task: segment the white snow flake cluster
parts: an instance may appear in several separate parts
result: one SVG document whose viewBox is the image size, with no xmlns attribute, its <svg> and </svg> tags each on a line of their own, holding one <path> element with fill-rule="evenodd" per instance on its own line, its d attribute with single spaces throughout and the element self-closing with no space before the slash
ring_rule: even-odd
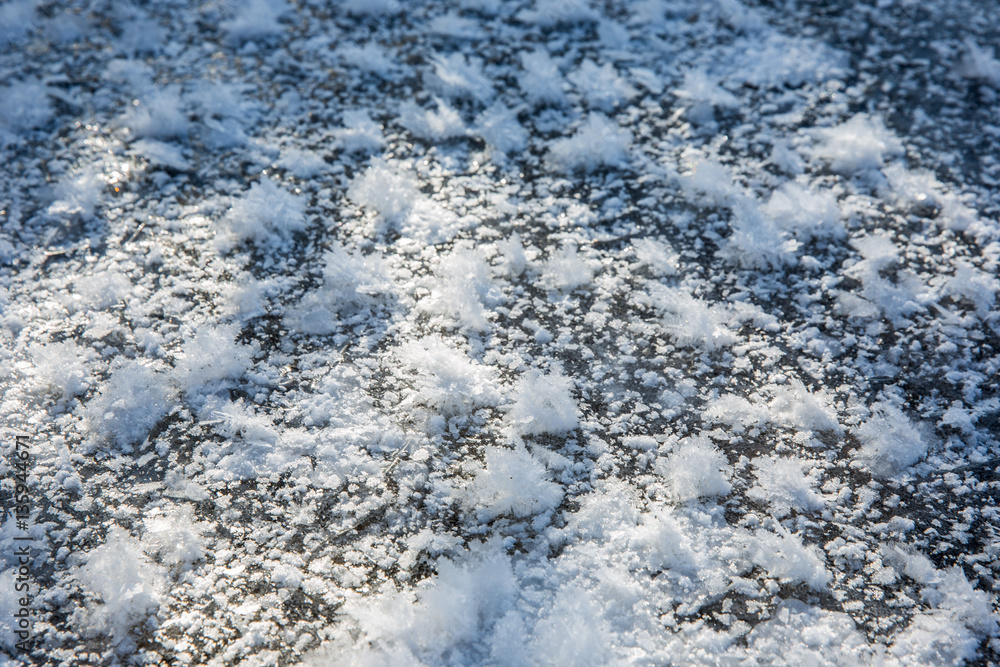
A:
<svg viewBox="0 0 1000 667">
<path fill-rule="evenodd" d="M 13 665 L 391 665 L 822 664 L 946 665 L 1000 663 L 1000 227 L 998 7 L 977 1 L 778 3 L 749 0 L 558 0 L 147 2 L 17 0 L 0 5 L 0 378 L 0 494 L 9 510 L 0 524 L 0 660 Z M 28 642 L 16 635 L 26 569 L 34 621 Z M 16 454 L 26 442 L 31 456 L 26 473 Z"/>
</svg>

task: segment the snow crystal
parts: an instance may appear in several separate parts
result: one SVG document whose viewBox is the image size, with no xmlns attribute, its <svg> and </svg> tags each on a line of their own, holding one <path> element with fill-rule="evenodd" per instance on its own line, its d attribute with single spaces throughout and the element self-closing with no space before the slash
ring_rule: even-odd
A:
<svg viewBox="0 0 1000 667">
<path fill-rule="evenodd" d="M 550 145 L 546 160 L 550 167 L 558 171 L 571 172 L 580 170 L 589 172 L 605 166 L 616 167 L 625 166 L 629 155 L 629 148 L 633 138 L 631 132 L 620 127 L 612 120 L 600 113 L 591 113 L 583 123 L 579 126 L 571 137 L 555 140 Z"/>
<path fill-rule="evenodd" d="M 488 306 L 496 305 L 502 297 L 499 289 L 492 281 L 489 268 L 481 254 L 466 244 L 459 244 L 449 253 L 443 256 L 435 272 L 436 282 L 431 285 L 429 298 L 421 303 L 421 309 L 426 312 L 445 317 L 455 323 L 464 331 L 486 331 L 490 326 Z"/>
<path fill-rule="evenodd" d="M 492 82 L 482 71 L 482 62 L 479 58 L 466 56 L 457 52 L 450 54 L 433 57 L 434 73 L 428 77 L 428 85 L 441 95 L 449 99 L 468 97 L 482 102 L 491 99 L 495 93 Z"/>
<path fill-rule="evenodd" d="M 901 472 L 921 459 L 927 453 L 928 445 L 917 429 L 910 420 L 898 407 L 886 401 L 882 401 L 873 406 L 870 418 L 853 430 L 862 446 L 855 453 L 855 458 L 863 464 L 877 477 L 889 477 Z"/>
<path fill-rule="evenodd" d="M 151 90 L 140 100 L 135 100 L 122 117 L 121 122 L 133 138 L 151 138 L 156 139 L 183 138 L 189 133 L 191 126 L 179 87 L 172 86 Z"/>
<path fill-rule="evenodd" d="M 572 379 L 566 376 L 558 368 L 546 374 L 533 369 L 524 374 L 517 384 L 514 403 L 507 415 L 507 420 L 518 434 L 525 435 L 552 433 L 562 433 L 575 429 L 578 424 L 578 409 L 572 394 L 574 385 Z"/>
<path fill-rule="evenodd" d="M 189 171 L 193 168 L 191 164 L 185 157 L 183 151 L 179 146 L 148 138 L 134 141 L 130 147 L 132 151 L 149 161 L 150 165 L 167 167 L 179 171 Z"/>
<path fill-rule="evenodd" d="M 372 164 L 360 175 L 353 180 L 347 194 L 355 203 L 374 209 L 386 223 L 392 225 L 402 223 L 411 212 L 420 195 L 416 178 L 410 173 L 402 170 L 387 162 L 380 160 L 373 160 Z"/>
<path fill-rule="evenodd" d="M 239 332 L 235 325 L 221 325 L 200 328 L 183 345 L 175 367 L 175 373 L 182 388 L 188 392 L 189 396 L 198 389 L 213 388 L 222 381 L 236 379 L 243 375 L 251 366 L 252 348 L 234 341 Z"/>
<path fill-rule="evenodd" d="M 347 13 L 353 15 L 367 15 L 390 14 L 397 13 L 402 10 L 402 4 L 396 0 L 343 0 L 339 5 Z"/>
<path fill-rule="evenodd" d="M 32 345 L 28 351 L 32 361 L 36 378 L 45 385 L 54 388 L 63 396 L 68 398 L 82 394 L 90 385 L 90 372 L 87 363 L 96 355 L 89 348 L 85 348 L 70 340 L 66 341 Z"/>
<path fill-rule="evenodd" d="M 762 212 L 777 223 L 781 228 L 791 233 L 799 240 L 805 242 L 815 239 L 841 238 L 846 234 L 841 219 L 841 213 L 836 198 L 829 192 L 817 192 L 804 185 L 789 181 L 776 190 L 762 208 Z"/>
<path fill-rule="evenodd" d="M 677 344 L 686 347 L 701 347 L 710 351 L 735 343 L 739 339 L 727 326 L 730 316 L 722 306 L 707 303 L 680 289 L 670 288 L 657 284 L 650 284 L 648 288 L 653 304 L 662 312 L 665 329 Z"/>
<path fill-rule="evenodd" d="M 678 502 L 685 503 L 705 497 L 728 495 L 732 488 L 729 479 L 731 471 L 725 456 L 705 437 L 695 437 L 682 440 L 669 455 L 657 463 L 657 469 L 664 477 L 669 485 L 670 493 Z"/>
<path fill-rule="evenodd" d="M 222 29 L 226 32 L 228 41 L 233 44 L 237 44 L 250 40 L 266 40 L 281 34 L 285 28 L 278 22 L 291 9 L 285 0 L 250 0 L 236 5 L 232 5 L 235 9 L 235 16 L 220 23 Z"/>
<path fill-rule="evenodd" d="M 686 117 L 696 124 L 703 124 L 714 120 L 716 108 L 733 108 L 739 106 L 739 100 L 730 92 L 720 86 L 718 80 L 711 78 L 703 68 L 686 72 L 682 86 L 675 90 L 675 94 L 683 100 L 689 100 L 689 106 L 686 112 Z"/>
<path fill-rule="evenodd" d="M 396 353 L 403 368 L 413 373 L 412 377 L 413 391 L 402 405 L 417 404 L 433 408 L 446 417 L 465 414 L 474 409 L 483 406 L 496 405 L 500 398 L 492 369 L 477 362 L 438 336 L 429 336 L 403 344 Z"/>
<path fill-rule="evenodd" d="M 768 406 L 773 421 L 796 429 L 839 432 L 842 430 L 834 410 L 829 407 L 830 399 L 824 392 L 811 393 L 800 380 L 793 379 L 786 385 L 772 388 L 771 393 L 773 397 Z"/>
<path fill-rule="evenodd" d="M 680 267 L 680 258 L 669 243 L 663 240 L 654 238 L 644 238 L 636 241 L 633 245 L 633 250 L 640 265 L 647 267 L 654 275 L 660 277 L 677 275 Z"/>
<path fill-rule="evenodd" d="M 0 88 L 0 147 L 15 142 L 22 131 L 40 128 L 46 125 L 53 117 L 53 111 L 46 86 L 36 80 L 14 81 Z M 0 23 L 0 32 L 7 25 Z"/>
<path fill-rule="evenodd" d="M 156 370 L 153 366 L 141 360 L 119 360 L 114 363 L 108 380 L 102 384 L 98 394 L 85 406 L 85 414 L 91 430 L 99 439 L 112 442 L 122 449 L 130 450 L 132 444 L 145 438 L 151 428 L 157 424 L 169 411 L 172 403 L 172 392 L 167 383 L 165 374 Z"/>
<path fill-rule="evenodd" d="M 994 49 L 980 46 L 970 37 L 965 43 L 966 51 L 957 69 L 957 73 L 964 78 L 979 80 L 1000 90 L 1000 61 L 996 58 Z"/>
<path fill-rule="evenodd" d="M 323 281 L 318 288 L 307 293 L 300 303 L 286 313 L 286 321 L 297 330 L 312 334 L 328 334 L 336 330 L 339 325 L 337 314 L 351 316 L 360 311 L 367 311 L 390 299 L 395 290 L 384 259 L 380 254 L 362 255 L 358 250 L 349 250 L 339 243 L 334 242 L 324 258 Z"/>
<path fill-rule="evenodd" d="M 104 187 L 104 183 L 101 178 L 99 165 L 91 165 L 68 172 L 60 179 L 53 190 L 54 200 L 48 208 L 48 214 L 55 216 L 77 216 L 84 219 L 92 217 L 96 207 L 102 202 Z"/>
<path fill-rule="evenodd" d="M 416 136 L 420 138 L 440 141 L 465 136 L 466 130 L 464 123 L 459 113 L 440 98 L 435 98 L 436 110 L 426 109 L 414 102 L 407 101 L 400 105 L 398 122 Z"/>
<path fill-rule="evenodd" d="M 337 146 L 348 153 L 355 154 L 368 154 L 380 152 L 386 143 L 381 126 L 377 123 L 364 110 L 346 110 L 343 116 L 343 128 L 334 131 Z"/>
<path fill-rule="evenodd" d="M 565 83 L 557 65 L 552 59 L 548 52 L 543 49 L 537 49 L 533 51 L 527 51 L 521 54 L 521 62 L 523 69 L 518 78 L 519 84 L 527 99 L 532 105 L 564 105 L 567 101 L 564 89 Z"/>
<path fill-rule="evenodd" d="M 541 283 L 548 288 L 564 292 L 569 292 L 577 288 L 590 284 L 593 278 L 594 270 L 573 244 L 567 244 L 562 246 L 545 261 L 541 276 Z"/>
<path fill-rule="evenodd" d="M 231 250 L 236 244 L 248 241 L 260 246 L 273 247 L 287 242 L 293 233 L 305 229 L 307 222 L 305 214 L 306 202 L 304 197 L 287 191 L 265 176 L 255 183 L 241 196 L 233 199 L 230 210 L 222 222 L 223 230 L 217 240 L 220 250 Z"/>
<path fill-rule="evenodd" d="M 612 64 L 606 63 L 602 66 L 598 66 L 595 62 L 586 58 L 575 72 L 570 73 L 567 77 L 584 99 L 590 108 L 610 112 L 623 103 L 634 97 L 638 93 L 629 83 L 620 76 Z"/>
<path fill-rule="evenodd" d="M 281 150 L 281 157 L 275 164 L 282 169 L 286 169 L 299 178 L 308 178 L 313 177 L 325 170 L 328 165 L 321 155 L 312 151 L 289 147 Z"/>
<path fill-rule="evenodd" d="M 791 511 L 802 512 L 822 509 L 824 500 L 814 489 L 815 481 L 806 476 L 806 461 L 795 457 L 760 456 L 752 460 L 756 482 L 747 492 L 748 497 L 760 503 L 770 505 L 773 515 L 780 519 L 788 515 Z"/>
<path fill-rule="evenodd" d="M 167 508 L 155 508 L 143 519 L 144 533 L 141 541 L 148 553 L 157 555 L 162 563 L 169 567 L 187 567 L 204 556 L 204 541 L 202 534 L 209 526 L 195 520 L 190 507 L 176 508 Z"/>
<path fill-rule="evenodd" d="M 770 575 L 785 583 L 803 583 L 818 591 L 823 591 L 833 577 L 826 568 L 823 554 L 817 547 L 804 545 L 800 537 L 780 527 L 777 533 L 761 529 L 754 534 L 750 551 L 751 558 L 755 565 L 765 570 Z"/>
<path fill-rule="evenodd" d="M 114 644 L 123 650 L 130 650 L 129 646 L 124 643 L 130 630 L 146 620 L 148 616 L 157 610 L 166 583 L 164 575 L 160 568 L 149 561 L 138 542 L 116 525 L 111 530 L 105 543 L 88 553 L 84 564 L 79 567 L 76 575 L 82 584 L 99 598 L 99 602 L 89 605 L 85 611 L 78 612 L 83 616 L 84 626 L 92 632 L 110 635 Z"/>
<path fill-rule="evenodd" d="M 503 447 L 487 447 L 485 451 L 485 466 L 470 482 L 465 492 L 466 503 L 474 510 L 479 521 L 488 522 L 502 516 L 521 518 L 552 510 L 560 503 L 563 494 L 561 487 L 547 480 L 549 476 L 544 466 L 527 451 L 522 444 L 512 449 Z"/>
<path fill-rule="evenodd" d="M 887 129 L 881 119 L 863 114 L 858 114 L 837 126 L 829 128 L 820 128 L 815 131 L 817 142 L 812 149 L 811 155 L 814 160 L 827 163 L 834 172 L 849 175 L 882 167 L 886 158 L 901 155 L 903 151 L 903 145 L 893 133 Z"/>
<path fill-rule="evenodd" d="M 481 136 L 494 151 L 501 154 L 523 151 L 528 143 L 528 134 L 518 121 L 516 113 L 501 103 L 497 102 L 480 114 L 477 118 L 473 132 Z"/>
</svg>

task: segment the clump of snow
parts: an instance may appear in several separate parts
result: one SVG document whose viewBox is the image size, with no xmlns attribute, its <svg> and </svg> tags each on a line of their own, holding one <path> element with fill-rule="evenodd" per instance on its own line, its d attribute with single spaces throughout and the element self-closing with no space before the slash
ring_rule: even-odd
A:
<svg viewBox="0 0 1000 667">
<path fill-rule="evenodd" d="M 71 340 L 66 341 L 32 345 L 28 351 L 32 361 L 34 375 L 39 382 L 58 391 L 62 396 L 68 398 L 82 394 L 90 385 L 90 371 L 87 363 L 96 355 L 91 349 L 83 347 Z"/>
<path fill-rule="evenodd" d="M 465 125 L 459 113 L 440 98 L 435 98 L 436 110 L 426 109 L 415 102 L 405 101 L 400 106 L 398 118 L 398 122 L 416 136 L 420 138 L 439 141 L 465 136 L 466 132 Z"/>
<path fill-rule="evenodd" d="M 305 213 L 306 201 L 304 196 L 289 192 L 267 177 L 263 177 L 239 197 L 233 199 L 230 210 L 222 222 L 224 231 L 216 241 L 221 250 L 230 250 L 237 244 L 248 241 L 263 247 L 275 247 L 287 242 L 295 232 L 304 230 L 307 224 Z"/>
<path fill-rule="evenodd" d="M 679 346 L 694 348 L 700 347 L 711 351 L 734 344 L 739 338 L 727 327 L 730 317 L 725 307 L 709 303 L 693 296 L 684 290 L 666 287 L 657 283 L 651 283 L 648 288 L 654 306 L 662 313 L 665 330 Z"/>
<path fill-rule="evenodd" d="M 796 599 L 787 599 L 781 601 L 770 620 L 756 625 L 746 636 L 747 649 L 731 648 L 729 652 L 744 656 L 749 661 L 758 661 L 760 656 L 775 659 L 780 658 L 782 665 L 807 665 L 840 664 L 847 665 L 878 664 L 864 636 L 858 629 L 853 619 L 846 613 L 829 611 L 808 605 Z"/>
<path fill-rule="evenodd" d="M 468 98 L 485 102 L 495 95 L 492 81 L 484 74 L 482 60 L 476 57 L 468 57 L 459 52 L 446 55 L 435 56 L 431 61 L 434 67 L 433 73 L 428 76 L 428 85 L 439 94 L 449 99 Z"/>
<path fill-rule="evenodd" d="M 569 292 L 579 287 L 588 285 L 593 281 L 594 270 L 573 244 L 565 244 L 551 254 L 544 264 L 541 276 L 541 283 L 548 288 L 564 292 Z"/>
<path fill-rule="evenodd" d="M 0 88 L 0 148 L 16 141 L 22 131 L 40 128 L 46 125 L 53 117 L 53 109 L 49 100 L 47 86 L 36 80 L 15 80 Z"/>
<path fill-rule="evenodd" d="M 388 50 L 374 41 L 370 41 L 361 46 L 350 44 L 344 44 L 336 50 L 350 68 L 369 73 L 387 80 L 397 69 L 397 64 Z M 360 0 L 359 4 L 364 4 L 364 0 Z M 395 0 L 388 0 L 392 2 L 395 6 Z"/>
<path fill-rule="evenodd" d="M 351 15 L 361 16 L 368 15 L 385 15 L 398 13 L 402 8 L 402 4 L 397 0 L 343 0 L 339 5 L 342 10 Z"/>
<path fill-rule="evenodd" d="M 968 299 L 973 305 L 977 314 L 981 317 L 985 317 L 991 312 L 1000 288 L 995 276 L 990 275 L 965 261 L 958 261 L 956 265 L 955 274 L 947 280 L 941 292 L 952 297 Z"/>
<path fill-rule="evenodd" d="M 56 216 L 75 216 L 86 219 L 92 217 L 95 209 L 101 202 L 104 189 L 104 183 L 101 178 L 100 167 L 95 164 L 73 170 L 62 176 L 53 190 L 54 200 L 48 208 L 48 214 Z"/>
<path fill-rule="evenodd" d="M 187 111 L 184 107 L 184 99 L 178 86 L 151 89 L 141 100 L 135 100 L 125 113 L 121 122 L 133 138 L 143 138 L 164 139 L 185 137 L 191 129 Z"/>
<path fill-rule="evenodd" d="M 327 334 L 336 330 L 339 325 L 338 315 L 349 317 L 363 311 L 367 312 L 390 299 L 394 293 L 394 286 L 384 258 L 379 252 L 364 256 L 357 250 L 349 250 L 338 242 L 334 242 L 324 258 L 323 281 L 318 288 L 307 293 L 300 302 L 286 314 L 286 321 L 297 330 L 312 334 Z"/>
<path fill-rule="evenodd" d="M 532 24 L 544 28 L 550 28 L 559 25 L 569 25 L 583 23 L 601 23 L 602 17 L 598 12 L 589 6 L 589 3 L 561 0 L 538 0 L 532 4 L 532 9 L 523 9 L 516 16 L 517 20 L 527 24 Z"/>
<path fill-rule="evenodd" d="M 464 331 L 485 331 L 490 327 L 489 306 L 495 306 L 503 296 L 492 280 L 489 268 L 482 256 L 474 249 L 466 244 L 460 244 L 442 258 L 435 272 L 435 281 L 431 284 L 429 298 L 421 303 L 421 310 L 447 318 L 458 325 Z"/>
<path fill-rule="evenodd" d="M 766 406 L 756 402 L 752 402 L 746 398 L 732 394 L 727 394 L 707 401 L 703 414 L 705 418 L 712 423 L 722 423 L 728 425 L 735 433 L 741 433 L 748 429 L 754 429 L 766 425 L 770 420 L 770 414 Z"/>
<path fill-rule="evenodd" d="M 520 57 L 523 70 L 518 77 L 519 84 L 528 102 L 535 106 L 546 105 L 560 106 L 568 102 L 564 89 L 565 83 L 557 65 L 546 50 L 542 49 L 523 52 Z"/>
<path fill-rule="evenodd" d="M 546 160 L 549 166 L 556 171 L 569 172 L 579 171 L 590 172 L 603 167 L 620 167 L 626 165 L 633 137 L 630 131 L 620 127 L 605 115 L 596 112 L 590 114 L 584 122 L 579 126 L 571 137 L 555 140 L 550 145 Z"/>
<path fill-rule="evenodd" d="M 572 394 L 574 385 L 572 379 L 563 374 L 561 369 L 555 369 L 546 374 L 533 369 L 523 375 L 517 384 L 514 396 L 514 402 L 507 416 L 507 420 L 517 434 L 526 435 L 552 433 L 563 433 L 575 429 L 578 424 L 578 409 Z"/>
<path fill-rule="evenodd" d="M 382 160 L 373 160 L 371 166 L 353 180 L 348 190 L 348 195 L 355 203 L 371 208 L 377 212 L 385 222 L 391 225 L 402 223 L 411 212 L 420 195 L 417 180 L 411 173 L 401 170 Z"/>
<path fill-rule="evenodd" d="M 485 451 L 485 467 L 477 473 L 465 490 L 465 503 L 474 510 L 479 521 L 488 522 L 502 516 L 521 518 L 553 510 L 560 503 L 563 493 L 560 486 L 550 481 L 548 471 L 522 444 L 512 449 L 504 447 L 487 447 Z"/>
<path fill-rule="evenodd" d="M 235 342 L 238 331 L 236 325 L 202 326 L 183 345 L 175 367 L 175 373 L 182 388 L 190 393 L 202 388 L 211 388 L 226 380 L 238 379 L 250 368 L 252 361 L 252 347 Z"/>
<path fill-rule="evenodd" d="M 195 520 L 191 507 L 168 507 L 164 508 L 154 507 L 143 520 L 144 532 L 142 542 L 148 553 L 157 555 L 161 563 L 169 567 L 184 567 L 189 566 L 203 557 L 205 544 L 202 533 L 208 529 L 208 525 Z"/>
<path fill-rule="evenodd" d="M 806 475 L 806 462 L 798 457 L 781 457 L 772 455 L 757 457 L 752 462 L 756 483 L 747 492 L 748 497 L 760 503 L 770 505 L 773 515 L 780 519 L 788 515 L 791 511 L 802 512 L 817 510 L 823 508 L 823 498 L 815 490 L 815 480 Z"/>
<path fill-rule="evenodd" d="M 772 399 L 768 406 L 772 420 L 783 425 L 803 430 L 831 431 L 838 432 L 842 430 L 835 413 L 829 406 L 830 401 L 825 392 L 811 393 L 800 380 L 792 379 L 788 384 L 771 389 Z"/>
<path fill-rule="evenodd" d="M 336 145 L 349 154 L 369 154 L 379 152 L 386 145 L 382 127 L 372 119 L 365 110 L 346 110 L 343 115 L 343 128 L 334 131 Z"/>
<path fill-rule="evenodd" d="M 620 76 L 614 66 L 610 63 L 606 63 L 602 66 L 598 66 L 593 60 L 585 59 L 576 70 L 567 77 L 584 99 L 589 107 L 607 112 L 613 111 L 620 105 L 634 97 L 637 93 L 636 89 Z"/>
<path fill-rule="evenodd" d="M 166 581 L 164 574 L 160 568 L 149 561 L 138 542 L 116 525 L 110 530 L 106 542 L 86 555 L 86 560 L 76 571 L 77 578 L 90 591 L 98 597 L 100 601 L 79 612 L 81 625 L 93 633 L 110 635 L 113 643 L 119 650 L 128 651 L 135 646 L 126 640 L 131 630 L 144 622 L 158 609 Z"/>
<path fill-rule="evenodd" d="M 860 296 L 841 294 L 842 309 L 854 316 L 870 317 L 881 312 L 897 326 L 904 326 L 908 322 L 905 318 L 924 309 L 926 304 L 934 300 L 933 292 L 916 274 L 908 270 L 897 270 L 895 281 L 885 277 L 883 273 L 896 267 L 899 262 L 899 247 L 888 234 L 878 233 L 859 238 L 851 243 L 861 255 L 862 259 L 844 269 L 843 274 L 861 282 Z"/>
<path fill-rule="evenodd" d="M 460 16 L 456 13 L 450 12 L 445 14 L 438 16 L 431 20 L 427 26 L 429 31 L 435 34 L 456 39 L 475 39 L 482 35 L 482 30 L 477 22 Z"/>
<path fill-rule="evenodd" d="M 966 51 L 957 69 L 957 73 L 962 77 L 981 81 L 995 88 L 1000 89 L 1000 61 L 996 57 L 994 49 L 980 46 L 972 38 L 968 38 L 965 42 Z"/>
<path fill-rule="evenodd" d="M 222 21 L 220 25 L 226 33 L 228 41 L 233 44 L 239 44 L 249 40 L 267 40 L 281 34 L 284 29 L 280 22 L 281 18 L 289 12 L 290 8 L 286 0 L 250 0 L 246 2 L 231 6 L 235 8 L 235 14 L 232 18 Z"/>
<path fill-rule="evenodd" d="M 75 290 L 80 298 L 80 305 L 92 309 L 105 309 L 118 303 L 129 296 L 133 287 L 131 280 L 117 266 L 113 265 L 106 270 L 95 272 L 88 276 L 81 277 L 75 281 Z"/>
<path fill-rule="evenodd" d="M 528 143 L 528 133 L 517 119 L 516 113 L 498 101 L 480 114 L 477 118 L 473 132 L 483 138 L 494 152 L 504 155 L 524 150 Z"/>
<path fill-rule="evenodd" d="M 910 170 L 900 164 L 890 164 L 883 171 L 889 186 L 884 194 L 906 209 L 936 209 L 937 217 L 945 227 L 957 231 L 965 231 L 978 220 L 978 213 L 963 201 L 957 194 L 951 191 L 929 170 Z"/>
<path fill-rule="evenodd" d="M 636 241 L 633 245 L 633 251 L 640 265 L 647 267 L 655 276 L 663 277 L 676 275 L 680 267 L 680 258 L 671 245 L 665 240 L 653 238 L 644 238 Z"/>
<path fill-rule="evenodd" d="M 883 400 L 873 406 L 870 418 L 853 430 L 862 446 L 855 452 L 855 458 L 877 477 L 890 477 L 904 470 L 921 459 L 928 452 L 928 444 L 907 416 L 897 407 L 891 403 Z"/>
<path fill-rule="evenodd" d="M 145 438 L 151 428 L 157 424 L 170 410 L 173 393 L 167 381 L 166 375 L 142 360 L 119 360 L 114 363 L 108 380 L 102 384 L 98 394 L 86 405 L 84 413 L 93 434 L 100 440 L 113 443 L 123 450 L 130 451 L 132 444 Z"/>
<path fill-rule="evenodd" d="M 730 481 L 731 469 L 724 455 L 706 437 L 692 437 L 681 441 L 669 455 L 657 463 L 657 469 L 668 482 L 671 495 L 680 503 L 690 502 L 704 497 L 725 496 L 733 489 Z"/>
<path fill-rule="evenodd" d="M 789 532 L 778 525 L 779 533 L 762 529 L 755 532 L 749 554 L 753 563 L 783 583 L 797 584 L 802 583 L 817 591 L 823 591 L 833 577 L 826 568 L 822 553 L 817 547 L 804 545 L 800 537 Z"/>
<path fill-rule="evenodd" d="M 884 164 L 886 158 L 901 155 L 903 151 L 903 145 L 893 133 L 886 128 L 881 118 L 859 114 L 838 125 L 830 128 L 821 128 L 815 131 L 816 142 L 810 154 L 814 161 L 828 164 L 831 170 L 848 176 L 881 168 Z"/>
<path fill-rule="evenodd" d="M 476 361 L 438 336 L 430 336 L 407 342 L 398 349 L 397 356 L 403 368 L 412 373 L 413 392 L 403 401 L 403 407 L 412 404 L 422 405 L 432 408 L 445 417 L 465 414 L 479 407 L 496 405 L 500 400 L 493 369 Z"/>
<path fill-rule="evenodd" d="M 192 164 L 186 159 L 180 146 L 160 141 L 150 138 L 135 140 L 130 147 L 133 152 L 148 160 L 151 165 L 166 167 L 178 171 L 188 171 L 192 170 Z"/>
<path fill-rule="evenodd" d="M 322 172 L 328 165 L 321 155 L 313 151 L 291 147 L 287 147 L 281 150 L 281 157 L 274 163 L 282 169 L 286 169 L 299 178 L 310 178 Z"/>
<path fill-rule="evenodd" d="M 836 198 L 829 192 L 818 192 L 797 182 L 787 182 L 775 191 L 761 209 L 763 213 L 778 224 L 781 228 L 791 233 L 799 240 L 805 242 L 815 239 L 843 238 L 846 233 L 841 220 L 841 213 Z"/>
<path fill-rule="evenodd" d="M 681 99 L 689 101 L 685 117 L 697 124 L 705 124 L 715 119 L 715 109 L 735 108 L 739 106 L 739 100 L 729 91 L 721 87 L 717 79 L 711 76 L 703 69 L 695 69 L 685 73 L 683 83 L 674 93 Z"/>
</svg>

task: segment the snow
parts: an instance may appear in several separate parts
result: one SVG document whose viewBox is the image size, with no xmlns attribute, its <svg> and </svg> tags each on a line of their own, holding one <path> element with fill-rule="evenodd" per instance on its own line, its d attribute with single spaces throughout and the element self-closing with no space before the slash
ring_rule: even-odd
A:
<svg viewBox="0 0 1000 667">
<path fill-rule="evenodd" d="M 0 662 L 123 665 L 826 664 L 953 665 L 1000 663 L 996 586 L 1000 249 L 997 6 L 976 2 L 768 3 L 731 0 L 365 2 L 150 2 L 138 7 L 72 0 L 57 7 L 17 0 L 0 5 L 0 154 L 0 350 L 3 493 L 15 509 L 28 489 L 29 518 L 11 515 L 0 528 Z M 28 649 L 13 642 L 20 546 L 29 545 L 35 635 Z M 17 466 L 26 441 L 31 453 L 28 472 Z"/>
</svg>

